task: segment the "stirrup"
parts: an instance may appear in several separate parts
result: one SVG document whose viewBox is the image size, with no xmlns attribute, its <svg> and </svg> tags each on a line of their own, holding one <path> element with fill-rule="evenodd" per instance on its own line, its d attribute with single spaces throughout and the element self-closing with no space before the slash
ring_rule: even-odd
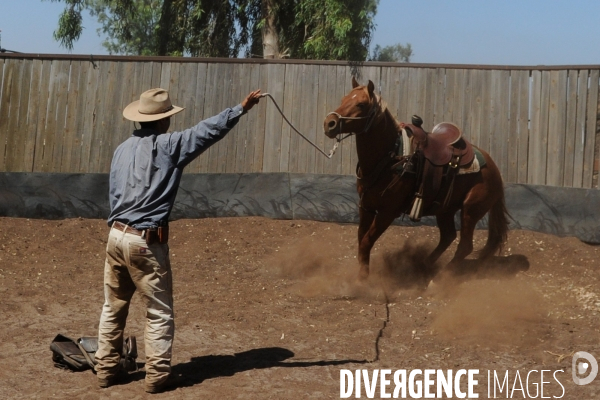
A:
<svg viewBox="0 0 600 400">
<path fill-rule="evenodd" d="M 422 212 L 423 199 L 422 198 L 420 194 L 417 194 L 414 200 L 412 209 L 409 216 L 410 220 L 414 222 L 419 222 L 421 218 Z"/>
</svg>

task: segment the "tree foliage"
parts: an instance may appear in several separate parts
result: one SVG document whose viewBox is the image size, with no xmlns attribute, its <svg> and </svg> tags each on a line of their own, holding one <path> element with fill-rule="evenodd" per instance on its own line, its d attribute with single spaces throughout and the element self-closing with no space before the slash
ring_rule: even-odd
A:
<svg viewBox="0 0 600 400">
<path fill-rule="evenodd" d="M 374 29 L 374 18 L 379 0 L 51 0 L 65 3 L 65 9 L 59 18 L 59 26 L 54 35 L 56 40 L 70 50 L 83 29 L 81 14 L 85 9 L 102 24 L 101 30 L 108 38 L 104 43 L 105 48 L 112 54 L 162 55 L 214 57 L 263 56 L 263 44 L 274 46 L 274 58 L 330 59 L 364 61 L 367 57 L 371 36 Z"/>
<path fill-rule="evenodd" d="M 404 46 L 398 43 L 398 44 L 383 47 L 376 45 L 373 51 L 373 54 L 370 61 L 399 62 L 403 62 L 407 63 L 410 62 L 410 58 L 412 55 L 412 46 L 408 43 Z"/>
</svg>

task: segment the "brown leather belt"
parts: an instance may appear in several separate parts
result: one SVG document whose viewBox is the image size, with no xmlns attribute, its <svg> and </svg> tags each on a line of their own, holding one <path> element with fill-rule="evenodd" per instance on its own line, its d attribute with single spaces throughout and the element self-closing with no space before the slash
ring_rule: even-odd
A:
<svg viewBox="0 0 600 400">
<path fill-rule="evenodd" d="M 138 230 L 125 224 L 115 221 L 113 224 L 113 228 L 114 228 L 123 232 L 141 236 L 143 235 L 143 231 Z"/>
<path fill-rule="evenodd" d="M 121 223 L 115 220 L 112 227 L 123 232 L 132 234 L 143 237 L 148 245 L 150 245 L 157 243 L 162 244 L 168 243 L 169 230 L 168 226 L 161 226 L 161 227 L 143 230 L 138 230 L 125 224 Z"/>
</svg>

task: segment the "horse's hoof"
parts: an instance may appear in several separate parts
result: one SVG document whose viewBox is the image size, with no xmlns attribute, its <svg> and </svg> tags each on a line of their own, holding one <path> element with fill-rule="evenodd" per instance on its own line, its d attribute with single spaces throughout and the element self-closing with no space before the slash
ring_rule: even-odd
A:
<svg viewBox="0 0 600 400">
<path fill-rule="evenodd" d="M 432 280 L 428 281 L 430 282 L 425 286 L 425 290 L 431 291 L 435 291 L 440 289 L 441 285 L 438 283 L 434 282 L 433 278 Z"/>
<path fill-rule="evenodd" d="M 358 275 L 358 281 L 363 283 L 367 281 L 369 274 L 369 273 L 370 272 L 361 270 Z"/>
</svg>

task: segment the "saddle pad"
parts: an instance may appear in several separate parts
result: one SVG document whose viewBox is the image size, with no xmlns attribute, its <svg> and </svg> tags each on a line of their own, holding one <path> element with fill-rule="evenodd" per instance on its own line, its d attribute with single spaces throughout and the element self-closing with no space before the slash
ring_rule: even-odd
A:
<svg viewBox="0 0 600 400">
<path fill-rule="evenodd" d="M 459 168 L 458 175 L 466 174 L 475 173 L 480 171 L 481 167 L 486 165 L 486 161 L 482 153 L 477 148 L 473 147 L 475 155 L 473 162 L 468 166 Z"/>
<path fill-rule="evenodd" d="M 485 158 L 479 149 L 475 147 L 473 147 L 474 152 L 477 159 L 479 163 L 480 167 L 484 167 L 486 165 L 486 161 Z"/>
</svg>

